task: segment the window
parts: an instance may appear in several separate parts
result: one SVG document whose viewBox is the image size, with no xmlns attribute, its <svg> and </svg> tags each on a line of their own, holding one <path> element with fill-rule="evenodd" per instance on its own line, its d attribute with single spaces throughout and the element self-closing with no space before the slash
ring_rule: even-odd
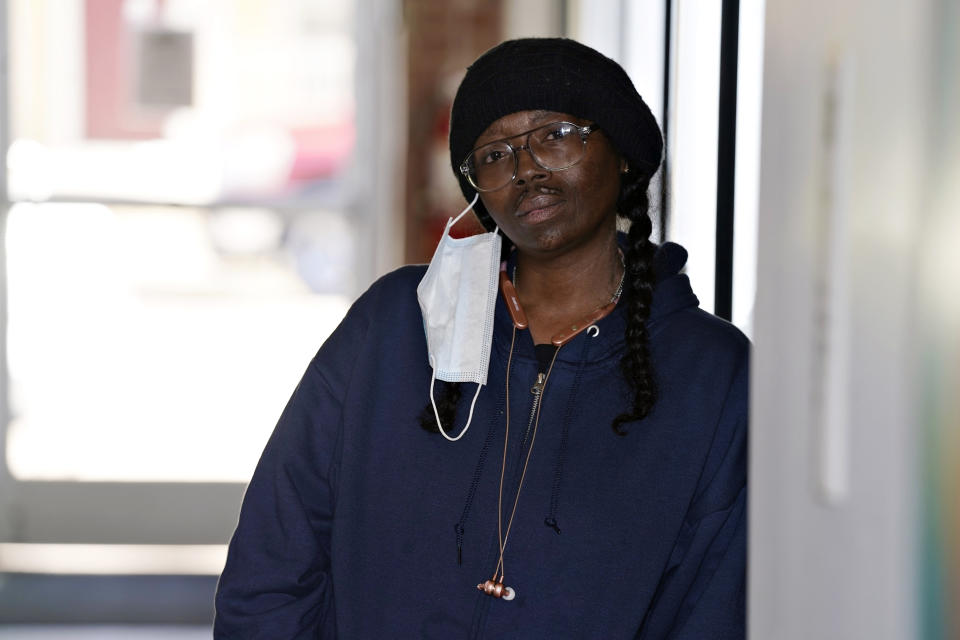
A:
<svg viewBox="0 0 960 640">
<path fill-rule="evenodd" d="M 0 380 L 7 418 L 0 431 L 0 571 L 69 573 L 77 556 L 95 552 L 120 560 L 112 573 L 186 573 L 183 559 L 196 558 L 202 574 L 217 571 L 245 484 L 266 439 L 309 359 L 372 275 L 392 265 L 390 209 L 370 205 L 390 199 L 390 176 L 376 176 L 357 189 L 357 175 L 375 175 L 374 161 L 391 158 L 391 122 L 370 105 L 380 74 L 365 73 L 387 56 L 361 54 L 358 40 L 389 51 L 389 41 L 374 36 L 379 24 L 397 16 L 374 9 L 362 28 L 354 24 L 359 0 L 217 1 L 167 0 L 7 0 L 4 45 L 10 64 L 5 110 L 10 127 L 3 144 L 7 159 L 3 292 L 7 305 L 6 380 Z M 122 562 L 123 558 L 146 558 L 152 545 L 156 562 Z M 357 239 L 372 236 L 376 250 L 364 250 Z M 375 138 L 379 157 L 369 150 Z"/>
</svg>

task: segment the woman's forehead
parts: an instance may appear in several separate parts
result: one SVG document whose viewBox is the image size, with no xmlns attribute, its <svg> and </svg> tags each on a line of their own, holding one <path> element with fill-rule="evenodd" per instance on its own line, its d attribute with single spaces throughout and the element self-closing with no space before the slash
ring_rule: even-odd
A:
<svg viewBox="0 0 960 640">
<path fill-rule="evenodd" d="M 557 121 L 568 121 L 578 124 L 584 124 L 581 119 L 566 113 L 544 110 L 527 110 L 511 113 L 492 122 L 477 139 L 475 146 L 479 146 L 486 143 L 515 136 L 544 124 Z"/>
</svg>

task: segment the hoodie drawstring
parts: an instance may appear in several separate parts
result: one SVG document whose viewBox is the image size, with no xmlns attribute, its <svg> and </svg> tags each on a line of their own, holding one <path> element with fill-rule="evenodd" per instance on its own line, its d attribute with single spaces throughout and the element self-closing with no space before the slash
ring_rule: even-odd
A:
<svg viewBox="0 0 960 640">
<path fill-rule="evenodd" d="M 500 409 L 491 416 L 490 423 L 473 476 L 461 516 L 454 526 L 457 548 L 457 564 L 462 566 L 462 548 L 465 529 L 465 523 L 467 519 L 478 488 L 487 456 L 495 436 L 503 414 L 504 394 L 502 390 L 498 403 Z"/>
<path fill-rule="evenodd" d="M 548 513 L 544 520 L 545 526 L 551 528 L 559 535 L 561 531 L 557 518 L 564 467 L 566 462 L 570 426 L 575 408 L 575 400 L 582 378 L 589 350 L 595 334 L 591 332 L 587 335 L 582 348 L 577 369 L 572 386 L 567 394 L 567 403 L 564 411 L 560 443 L 556 458 L 554 472 L 554 478 L 552 487 Z"/>
</svg>

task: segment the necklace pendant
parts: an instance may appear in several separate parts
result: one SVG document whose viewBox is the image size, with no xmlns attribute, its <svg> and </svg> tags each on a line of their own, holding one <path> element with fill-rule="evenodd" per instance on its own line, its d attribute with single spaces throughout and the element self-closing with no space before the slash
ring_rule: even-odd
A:
<svg viewBox="0 0 960 640">
<path fill-rule="evenodd" d="M 492 597 L 509 601 L 514 599 L 516 595 L 515 590 L 508 586 L 504 585 L 502 581 L 487 580 L 477 585 L 477 589 Z"/>
</svg>

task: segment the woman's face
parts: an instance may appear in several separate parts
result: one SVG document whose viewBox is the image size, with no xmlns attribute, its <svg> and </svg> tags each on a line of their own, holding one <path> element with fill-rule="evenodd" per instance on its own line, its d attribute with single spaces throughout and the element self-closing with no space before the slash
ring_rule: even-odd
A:
<svg viewBox="0 0 960 640">
<path fill-rule="evenodd" d="M 516 179 L 500 189 L 480 194 L 483 204 L 499 227 L 521 252 L 543 255 L 555 254 L 594 241 L 609 242 L 616 229 L 616 204 L 620 188 L 620 174 L 625 164 L 601 130 L 588 135 L 583 159 L 568 169 L 549 171 L 537 165 L 527 150 L 518 150 Z M 542 125 L 558 121 L 567 121 L 582 126 L 591 125 L 589 121 L 568 114 L 545 111 L 519 111 L 496 120 L 477 139 L 475 147 L 505 138 L 516 148 L 527 142 L 521 134 Z"/>
</svg>

